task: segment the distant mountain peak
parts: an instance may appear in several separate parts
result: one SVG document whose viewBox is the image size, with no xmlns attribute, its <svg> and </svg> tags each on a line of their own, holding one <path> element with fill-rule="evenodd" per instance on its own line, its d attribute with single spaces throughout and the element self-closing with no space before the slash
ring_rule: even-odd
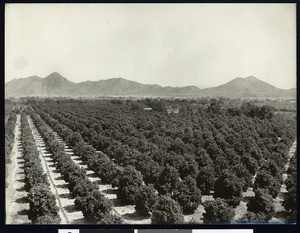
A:
<svg viewBox="0 0 300 233">
<path fill-rule="evenodd" d="M 129 81 L 131 80 L 127 80 L 121 77 L 115 77 L 117 78 L 112 78 L 118 80 L 124 80 Z"/>
<path fill-rule="evenodd" d="M 259 80 L 259 79 L 253 76 L 249 76 L 244 79 L 246 79 Z"/>
<path fill-rule="evenodd" d="M 249 76 L 245 78 L 245 80 L 253 83 L 253 82 L 260 83 L 258 82 L 263 83 L 267 83 L 253 76 Z"/>
<path fill-rule="evenodd" d="M 61 75 L 61 74 L 57 72 L 54 72 L 50 74 L 46 77 L 46 79 L 49 78 L 62 78 L 67 79 L 65 78 Z"/>
<path fill-rule="evenodd" d="M 52 85 L 62 85 L 64 84 L 71 85 L 75 84 L 64 77 L 59 73 L 58 72 L 54 72 L 52 73 L 45 78 L 44 77 L 43 81 L 48 83 Z"/>
<path fill-rule="evenodd" d="M 232 80 L 225 84 L 221 85 L 221 86 L 229 84 L 235 84 L 237 85 L 242 84 L 246 84 L 246 83 L 254 85 L 266 84 L 271 85 L 253 76 L 249 76 L 247 77 L 243 77 L 245 78 L 239 77 L 238 77 Z"/>
<path fill-rule="evenodd" d="M 117 78 L 107 79 L 108 80 L 113 80 L 123 82 L 137 82 L 135 81 L 130 80 L 120 77 L 115 77 Z"/>
<path fill-rule="evenodd" d="M 246 77 L 238 77 L 230 81 L 236 81 L 234 80 L 238 81 L 253 80 L 261 81 L 261 80 L 253 76 L 250 76 Z"/>
<path fill-rule="evenodd" d="M 56 72 L 53 72 L 47 76 L 54 76 L 52 75 L 58 76 L 62 76 L 60 73 Z"/>
</svg>

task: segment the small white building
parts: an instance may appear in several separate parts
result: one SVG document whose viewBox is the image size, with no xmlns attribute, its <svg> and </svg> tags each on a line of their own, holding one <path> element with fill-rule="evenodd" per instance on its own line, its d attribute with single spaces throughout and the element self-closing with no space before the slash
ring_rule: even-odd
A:
<svg viewBox="0 0 300 233">
<path fill-rule="evenodd" d="M 178 114 L 179 112 L 179 108 L 175 107 L 170 107 L 168 108 L 167 109 L 167 113 L 169 114 L 173 113 Z"/>
</svg>

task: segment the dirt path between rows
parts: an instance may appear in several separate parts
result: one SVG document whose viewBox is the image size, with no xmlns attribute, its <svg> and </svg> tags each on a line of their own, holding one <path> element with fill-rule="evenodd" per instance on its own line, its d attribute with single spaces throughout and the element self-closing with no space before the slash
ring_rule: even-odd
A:
<svg viewBox="0 0 300 233">
<path fill-rule="evenodd" d="M 290 166 L 290 161 L 292 157 L 293 157 L 297 147 L 297 139 L 295 139 L 295 140 L 291 147 L 289 151 L 287 164 L 285 164 L 284 171 L 285 171 L 283 175 L 282 174 L 282 179 L 283 181 L 281 185 L 280 192 L 274 201 L 275 208 L 276 214 L 274 218 L 272 218 L 270 222 L 273 223 L 285 223 L 287 219 L 288 215 L 283 205 L 283 203 L 285 196 L 287 192 L 286 186 L 285 182 L 288 176 L 287 171 Z"/>
<path fill-rule="evenodd" d="M 14 133 L 15 133 L 14 144 L 11 153 L 11 158 L 12 162 L 8 166 L 8 171 L 7 169 L 8 175 L 7 180 L 8 186 L 6 189 L 6 202 L 5 200 L 6 208 L 6 224 L 31 224 L 31 222 L 28 218 L 29 204 L 27 200 L 27 193 L 24 188 L 25 182 L 24 165 L 24 161 L 22 153 L 21 143 L 20 138 L 20 129 L 21 123 L 20 118 L 20 114 L 18 114 L 17 117 L 16 125 Z"/>
<path fill-rule="evenodd" d="M 282 193 L 286 193 L 287 192 L 285 182 L 288 176 L 287 171 L 289 169 L 290 165 L 290 161 L 292 157 L 293 157 L 297 147 L 297 140 L 295 140 L 291 148 L 290 149 L 288 157 L 288 161 L 286 165 L 285 166 L 285 171 L 283 175 L 282 176 L 283 182 L 281 186 L 280 192 Z"/>
<path fill-rule="evenodd" d="M 41 136 L 34 125 L 32 120 L 28 115 L 28 120 L 37 144 L 38 149 L 40 153 L 41 161 L 45 172 L 47 172 L 51 190 L 55 196 L 57 205 L 59 208 L 59 214 L 62 220 L 60 224 L 82 224 L 86 223 L 83 215 L 81 211 L 76 209 L 74 202 L 75 200 L 71 195 L 69 190 L 67 187 L 68 183 L 64 181 L 59 171 L 56 169 L 55 164 L 49 152 L 47 152 L 45 144 Z"/>
</svg>

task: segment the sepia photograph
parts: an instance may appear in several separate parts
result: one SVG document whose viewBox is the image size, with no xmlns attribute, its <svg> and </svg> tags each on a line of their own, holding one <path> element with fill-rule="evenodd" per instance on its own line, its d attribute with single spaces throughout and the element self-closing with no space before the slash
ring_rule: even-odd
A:
<svg viewBox="0 0 300 233">
<path fill-rule="evenodd" d="M 296 46 L 296 4 L 113 4 L 5 4 L 5 80 L 4 94 L 5 114 L 5 224 L 97 224 L 101 225 L 130 224 L 136 225 L 215 224 L 297 224 L 297 106 L 296 87 L 297 83 Z"/>
</svg>

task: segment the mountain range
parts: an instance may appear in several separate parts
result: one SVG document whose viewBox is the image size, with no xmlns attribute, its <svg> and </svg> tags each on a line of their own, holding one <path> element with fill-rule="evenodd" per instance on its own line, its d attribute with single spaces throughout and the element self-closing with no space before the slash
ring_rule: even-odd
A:
<svg viewBox="0 0 300 233">
<path fill-rule="evenodd" d="M 25 78 L 13 79 L 5 84 L 5 97 L 31 97 L 35 96 L 40 97 L 88 97 L 111 96 L 118 96 L 151 97 L 224 97 L 241 98 L 264 97 L 277 97 L 296 98 L 296 88 L 285 90 L 275 87 L 252 76 L 245 78 L 236 78 L 229 82 L 219 86 L 201 89 L 195 86 L 175 87 L 165 87 L 155 84 L 144 84 L 122 78 L 114 78 L 105 80 L 93 81 L 88 81 L 76 83 L 70 81 L 58 73 L 55 72 L 44 78 L 36 76 L 32 76 Z"/>
</svg>

